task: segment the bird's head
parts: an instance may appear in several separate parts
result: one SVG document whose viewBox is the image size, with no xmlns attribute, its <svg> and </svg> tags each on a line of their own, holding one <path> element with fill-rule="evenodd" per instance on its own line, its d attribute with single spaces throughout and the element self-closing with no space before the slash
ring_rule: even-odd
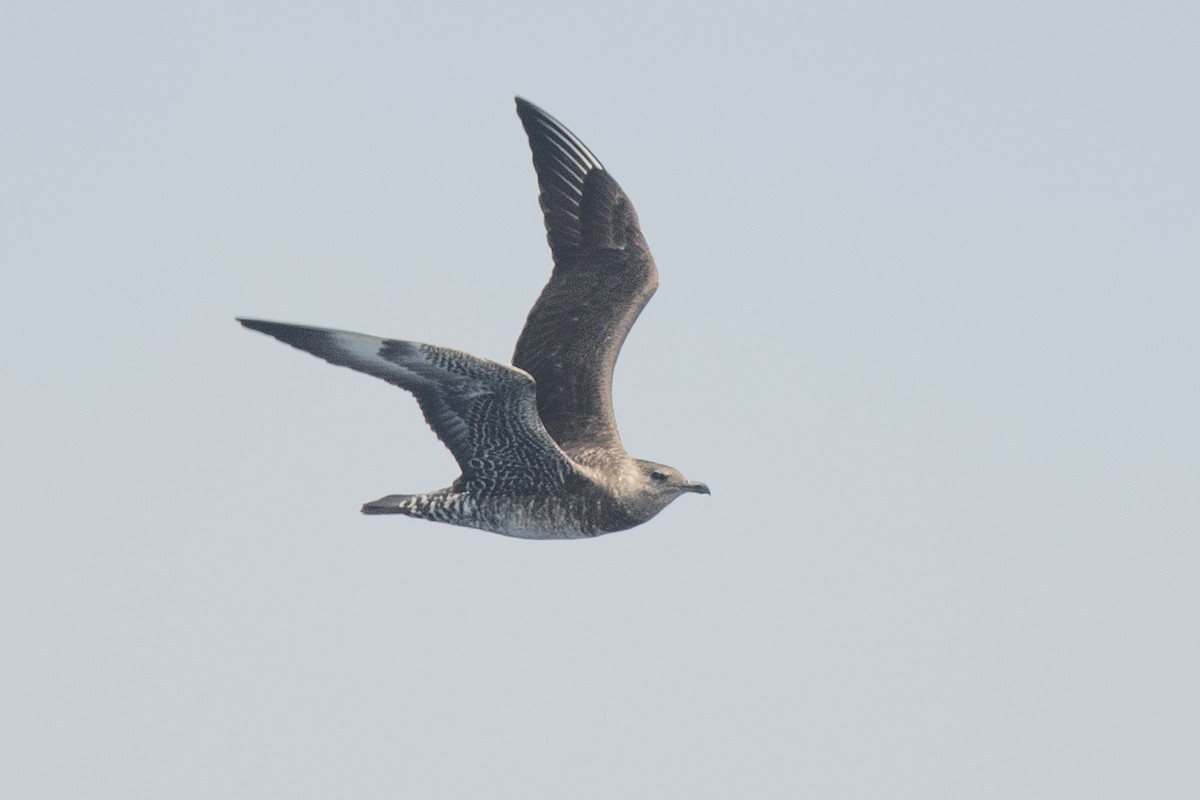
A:
<svg viewBox="0 0 1200 800">
<path fill-rule="evenodd" d="M 637 459 L 634 463 L 636 471 L 634 491 L 628 493 L 624 500 L 628 510 L 643 521 L 655 515 L 683 493 L 711 494 L 709 488 L 703 483 L 688 481 L 683 474 L 673 467 L 653 462 Z"/>
</svg>

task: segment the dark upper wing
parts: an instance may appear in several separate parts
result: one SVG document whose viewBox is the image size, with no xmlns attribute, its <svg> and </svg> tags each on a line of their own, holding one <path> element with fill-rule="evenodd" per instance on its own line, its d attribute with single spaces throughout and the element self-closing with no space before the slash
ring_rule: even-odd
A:
<svg viewBox="0 0 1200 800">
<path fill-rule="evenodd" d="M 456 350 L 418 343 L 385 339 L 356 333 L 240 318 L 240 324 L 329 361 L 379 378 L 414 393 L 429 425 L 450 450 L 463 470 L 463 480 L 474 482 L 473 490 L 482 493 L 492 490 L 505 492 L 540 491 L 559 486 L 575 468 L 546 432 L 537 413 L 533 380 L 522 371 Z"/>
<path fill-rule="evenodd" d="M 545 428 L 566 452 L 585 462 L 624 455 L 612 407 L 611 384 L 615 361 L 628 332 L 657 287 L 657 272 L 630 200 L 585 145 L 563 125 L 531 103 L 517 97 L 517 111 L 527 133 L 540 188 L 540 200 L 555 265 L 550 279 L 529 315 L 516 347 L 512 363 L 532 375 L 537 383 L 537 405 Z"/>
</svg>

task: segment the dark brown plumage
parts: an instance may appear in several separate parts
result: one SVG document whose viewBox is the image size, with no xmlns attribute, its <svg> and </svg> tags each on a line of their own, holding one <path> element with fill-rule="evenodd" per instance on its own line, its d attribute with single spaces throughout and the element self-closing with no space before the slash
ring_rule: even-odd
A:
<svg viewBox="0 0 1200 800">
<path fill-rule="evenodd" d="M 626 458 L 617 427 L 611 400 L 612 376 L 617 357 L 630 329 L 658 286 L 656 266 L 641 232 L 636 212 L 622 189 L 584 145 L 563 126 L 536 106 L 517 98 L 517 111 L 527 132 L 541 191 L 540 198 L 555 264 L 552 275 L 530 313 L 515 349 L 512 364 L 529 372 L 538 384 L 538 410 L 550 434 L 567 452 L 585 460 Z"/>
<path fill-rule="evenodd" d="M 580 538 L 628 528 L 648 520 L 683 492 L 709 493 L 704 484 L 690 482 L 671 467 L 630 457 L 621 443 L 612 406 L 611 387 L 614 364 L 628 332 L 657 287 L 657 272 L 630 200 L 586 146 L 563 125 L 529 102 L 517 97 L 517 110 L 530 141 L 554 268 L 519 337 L 511 367 L 448 348 L 332 330 L 247 319 L 242 324 L 333 363 L 378 377 L 415 394 L 427 421 L 458 461 L 463 474 L 448 488 L 418 495 L 391 495 L 363 506 L 367 514 L 403 514 L 525 538 Z"/>
</svg>

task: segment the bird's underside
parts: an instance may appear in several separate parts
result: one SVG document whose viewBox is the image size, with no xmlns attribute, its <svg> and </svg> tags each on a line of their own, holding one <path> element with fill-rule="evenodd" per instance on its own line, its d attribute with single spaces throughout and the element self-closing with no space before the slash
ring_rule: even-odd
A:
<svg viewBox="0 0 1200 800">
<path fill-rule="evenodd" d="M 509 366 L 448 348 L 334 330 L 249 319 L 238 320 L 244 325 L 336 364 L 378 377 L 414 394 L 430 427 L 455 457 L 463 473 L 450 487 L 428 493 L 390 495 L 362 506 L 366 514 L 399 514 L 534 539 L 589 537 L 640 525 L 684 492 L 709 493 L 703 484 L 689 482 L 675 469 L 630 457 L 622 446 L 611 404 L 612 371 L 624 338 L 657 286 L 657 272 L 629 200 L 591 152 L 569 130 L 532 104 L 518 98 L 517 110 L 529 138 L 554 265 L 551 277 L 530 313 Z"/>
</svg>

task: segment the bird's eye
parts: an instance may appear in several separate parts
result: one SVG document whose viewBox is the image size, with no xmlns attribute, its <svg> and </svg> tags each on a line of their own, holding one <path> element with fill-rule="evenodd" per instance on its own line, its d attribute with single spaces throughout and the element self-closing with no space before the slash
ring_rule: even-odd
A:
<svg viewBox="0 0 1200 800">
<path fill-rule="evenodd" d="M 661 482 L 662 481 L 666 481 L 668 476 L 660 471 L 653 471 L 650 476 L 652 480 Z"/>
</svg>

